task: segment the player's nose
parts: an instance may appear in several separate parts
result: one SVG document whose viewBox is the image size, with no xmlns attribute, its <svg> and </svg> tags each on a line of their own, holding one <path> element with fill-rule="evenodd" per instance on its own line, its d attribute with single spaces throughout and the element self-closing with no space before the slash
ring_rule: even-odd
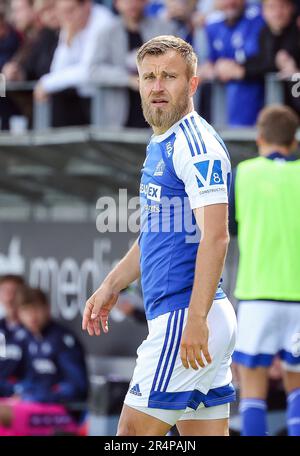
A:
<svg viewBox="0 0 300 456">
<path fill-rule="evenodd" d="M 162 92 L 164 89 L 162 81 L 158 78 L 157 77 L 153 83 L 152 90 L 154 92 Z"/>
</svg>

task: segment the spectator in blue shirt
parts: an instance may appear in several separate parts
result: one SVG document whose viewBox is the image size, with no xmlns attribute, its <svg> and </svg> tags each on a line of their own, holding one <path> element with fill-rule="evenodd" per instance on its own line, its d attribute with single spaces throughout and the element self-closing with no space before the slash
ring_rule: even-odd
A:
<svg viewBox="0 0 300 456">
<path fill-rule="evenodd" d="M 265 25 L 260 31 L 259 38 L 259 46 L 258 53 L 246 59 L 243 65 L 233 62 L 227 62 L 226 66 L 223 63 L 223 76 L 226 72 L 227 77 L 233 79 L 254 79 L 259 77 L 263 78 L 269 73 L 277 73 L 277 77 L 283 80 L 284 94 L 285 98 L 284 102 L 300 114 L 300 101 L 298 97 L 293 96 L 293 86 L 295 82 L 289 80 L 292 76 L 300 71 L 300 30 L 295 19 L 295 5 L 294 0 L 264 0 L 262 8 Z"/>
<path fill-rule="evenodd" d="M 203 65 L 200 69 L 199 74 L 202 79 L 210 80 L 217 79 L 225 84 L 226 93 L 227 121 L 230 126 L 249 126 L 255 123 L 257 115 L 263 104 L 263 82 L 259 79 L 250 81 L 246 79 L 240 81 L 228 79 L 223 69 L 229 60 L 242 64 L 249 57 L 257 53 L 259 40 L 259 33 L 264 24 L 260 11 L 260 8 L 256 5 L 246 6 L 245 0 L 220 0 L 220 6 L 224 14 L 224 18 L 212 22 L 208 22 L 206 27 L 208 44 L 208 62 Z"/>
</svg>

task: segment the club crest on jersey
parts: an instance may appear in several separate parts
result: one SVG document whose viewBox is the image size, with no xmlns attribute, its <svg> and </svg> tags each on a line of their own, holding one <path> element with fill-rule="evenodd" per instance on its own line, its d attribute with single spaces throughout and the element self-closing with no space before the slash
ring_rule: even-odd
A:
<svg viewBox="0 0 300 456">
<path fill-rule="evenodd" d="M 169 141 L 168 143 L 167 141 L 166 148 L 167 155 L 169 158 L 172 154 L 174 149 L 174 143 L 173 141 Z"/>
<path fill-rule="evenodd" d="M 158 163 L 155 170 L 154 175 L 155 176 L 162 176 L 164 173 L 165 168 L 165 164 L 162 158 Z"/>
</svg>

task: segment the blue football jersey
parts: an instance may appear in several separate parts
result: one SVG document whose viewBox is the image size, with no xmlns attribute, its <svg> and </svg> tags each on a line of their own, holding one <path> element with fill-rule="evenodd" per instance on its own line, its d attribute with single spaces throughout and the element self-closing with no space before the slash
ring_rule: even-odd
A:
<svg viewBox="0 0 300 456">
<path fill-rule="evenodd" d="M 228 152 L 223 142 L 211 126 L 194 111 L 184 117 L 163 134 L 158 136 L 153 135 L 147 148 L 147 154 L 143 167 L 140 188 L 141 216 L 141 231 L 139 239 L 142 285 L 145 308 L 147 319 L 152 319 L 162 314 L 183 308 L 188 307 L 193 286 L 195 265 L 200 236 L 193 213 L 193 209 L 220 203 L 228 203 L 228 191 L 230 183 L 231 167 Z M 219 285 L 215 299 L 226 297 Z"/>
</svg>

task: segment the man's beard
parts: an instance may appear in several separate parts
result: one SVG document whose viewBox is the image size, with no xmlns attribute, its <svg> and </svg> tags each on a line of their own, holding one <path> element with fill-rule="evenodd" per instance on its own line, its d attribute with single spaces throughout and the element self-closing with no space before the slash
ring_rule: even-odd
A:
<svg viewBox="0 0 300 456">
<path fill-rule="evenodd" d="M 233 22 L 233 23 L 239 19 L 243 12 L 243 7 L 242 9 L 234 8 L 236 9 L 231 9 L 226 11 L 224 14 L 225 16 L 225 20 L 229 22 Z"/>
<path fill-rule="evenodd" d="M 174 105 L 169 102 L 168 111 L 161 108 L 155 108 L 151 102 L 147 102 L 142 99 L 142 104 L 143 114 L 147 123 L 152 127 L 156 127 L 165 131 L 169 129 L 173 125 L 177 122 L 187 113 L 190 99 L 189 94 L 187 89 L 182 95 L 179 99 L 176 105 Z"/>
</svg>

